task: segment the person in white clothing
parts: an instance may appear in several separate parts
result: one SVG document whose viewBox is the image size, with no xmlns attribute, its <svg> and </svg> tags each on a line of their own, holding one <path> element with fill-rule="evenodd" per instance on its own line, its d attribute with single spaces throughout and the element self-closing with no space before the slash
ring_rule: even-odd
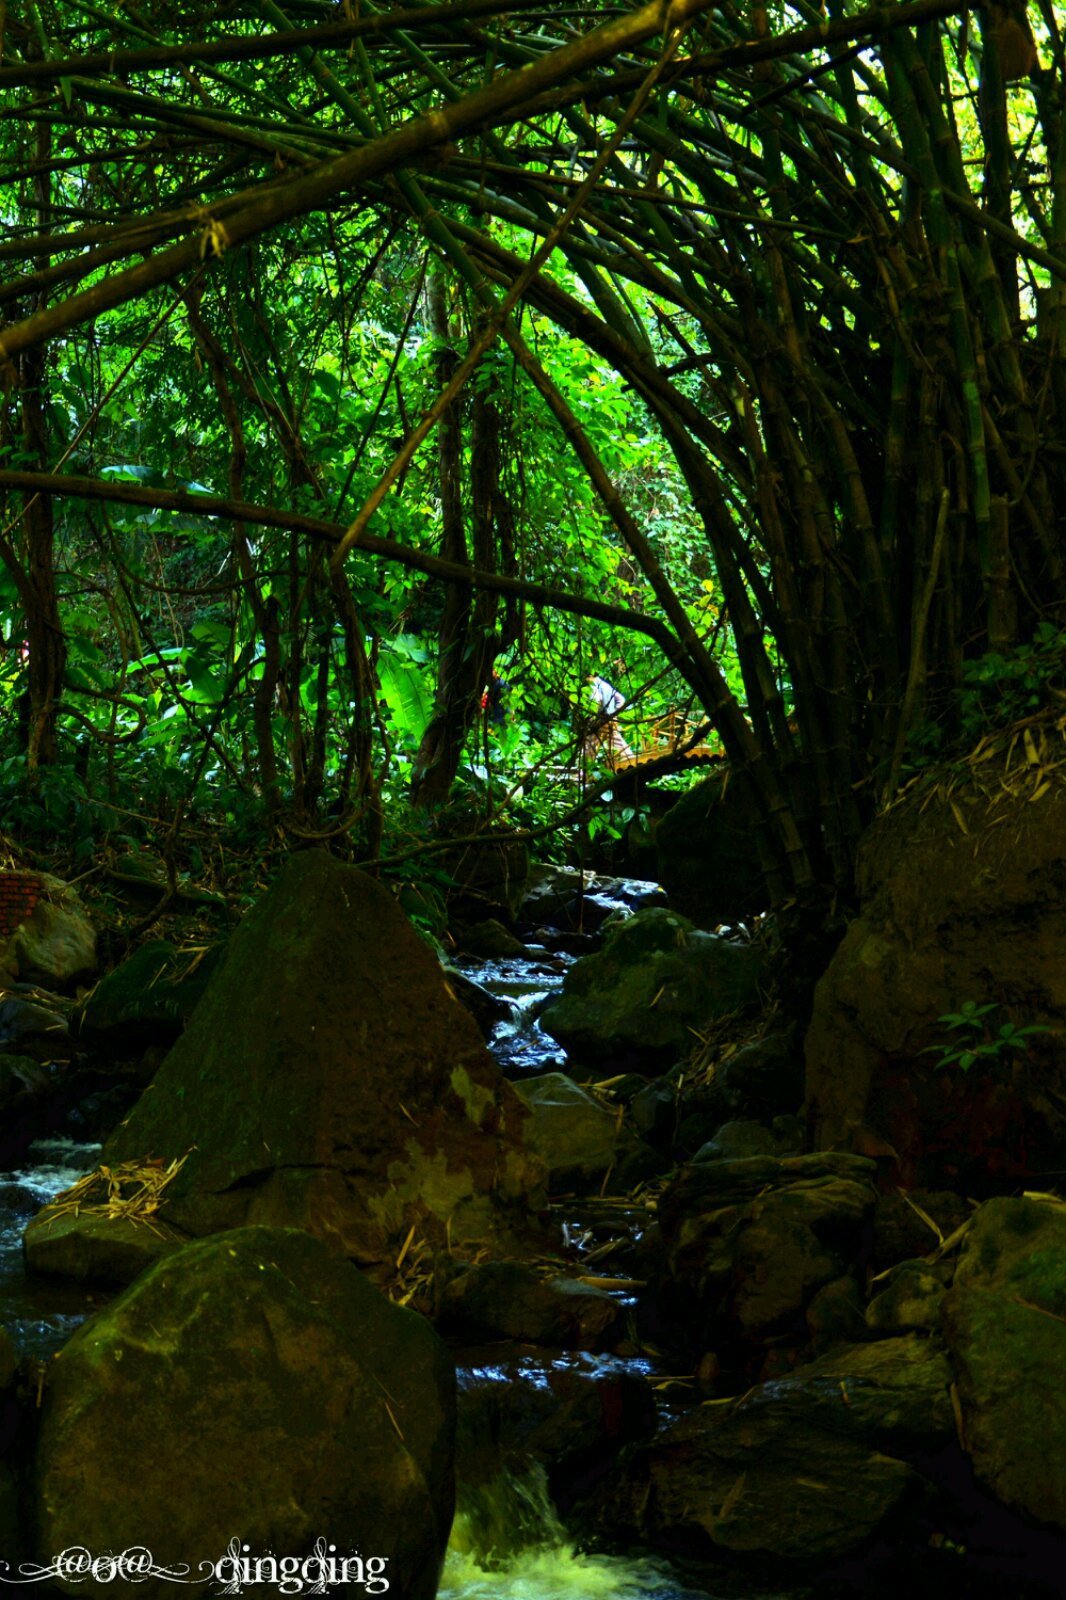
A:
<svg viewBox="0 0 1066 1600">
<path fill-rule="evenodd" d="M 617 716 L 626 703 L 624 696 L 604 679 L 594 673 L 590 673 L 588 681 L 591 694 L 601 714 L 590 735 L 587 746 L 593 752 L 598 748 L 606 749 L 610 765 L 615 766 L 620 762 L 633 759 L 633 752 L 618 727 Z"/>
</svg>

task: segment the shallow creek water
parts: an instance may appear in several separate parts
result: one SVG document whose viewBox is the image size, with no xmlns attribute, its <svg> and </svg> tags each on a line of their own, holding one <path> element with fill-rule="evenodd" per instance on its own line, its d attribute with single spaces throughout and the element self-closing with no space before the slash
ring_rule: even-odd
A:
<svg viewBox="0 0 1066 1600">
<path fill-rule="evenodd" d="M 438 1600 L 709 1600 L 801 1600 L 801 1595 L 741 1584 L 719 1588 L 693 1587 L 663 1559 L 637 1555 L 616 1555 L 580 1549 L 559 1519 L 552 1505 L 542 1469 L 535 1469 L 519 1483 L 506 1474 L 494 1482 L 488 1505 L 481 1503 L 476 1520 L 492 1522 L 493 1556 L 485 1558 L 486 1528 L 461 1509 L 456 1516 Z M 457 963 L 468 976 L 512 1004 L 512 1018 L 497 1024 L 488 1046 L 507 1076 L 513 1080 L 566 1067 L 565 1051 L 540 1028 L 537 1018 L 548 995 L 560 987 L 567 968 L 576 957 L 574 947 L 565 952 L 531 944 L 529 957 Z"/>
<path fill-rule="evenodd" d="M 518 1494 L 522 1501 L 522 1519 L 529 1542 L 515 1552 L 483 1565 L 471 1547 L 477 1540 L 462 1511 L 456 1516 L 438 1600 L 710 1600 L 802 1600 L 797 1594 L 785 1595 L 763 1590 L 730 1588 L 728 1594 L 688 1587 L 666 1562 L 655 1558 L 581 1551 L 563 1528 L 551 1506 L 542 1470 L 518 1484 L 504 1480 L 498 1487 L 511 1503 Z M 539 1522 L 540 1538 L 532 1537 Z"/>
<path fill-rule="evenodd" d="M 22 1355 L 44 1359 L 56 1352 L 85 1318 L 110 1297 L 75 1286 L 27 1278 L 23 1266 L 22 1233 L 31 1218 L 42 1206 L 98 1164 L 100 1145 L 60 1138 L 39 1140 L 31 1147 L 21 1168 L 0 1174 L 0 1323 L 8 1329 Z"/>
<path fill-rule="evenodd" d="M 539 1026 L 538 1015 L 549 995 L 560 988 L 567 968 L 575 958 L 570 954 L 551 952 L 534 947 L 529 958 L 517 957 L 461 965 L 459 969 L 512 1007 L 512 1016 L 496 1025 L 489 1042 L 489 1049 L 504 1072 L 512 1079 L 565 1068 L 565 1051 Z"/>
<path fill-rule="evenodd" d="M 521 1481 L 504 1474 L 493 1483 L 488 1505 L 482 1500 L 478 1520 L 492 1519 L 497 1543 L 490 1559 L 483 1554 L 485 1530 L 460 1508 L 454 1522 L 438 1600 L 805 1600 L 799 1591 L 786 1592 L 721 1580 L 695 1587 L 661 1558 L 645 1555 L 617 1555 L 581 1549 L 563 1526 L 551 1504 L 544 1468 L 536 1467 Z M 516 1548 L 507 1550 L 507 1531 L 512 1533 Z"/>
<path fill-rule="evenodd" d="M 706 1600 L 708 1589 L 691 1587 L 663 1561 L 647 1557 L 613 1555 L 580 1551 L 560 1522 L 551 1503 L 542 1469 L 534 1469 L 523 1482 L 506 1476 L 492 1486 L 488 1507 L 483 1502 L 477 1517 L 493 1522 L 493 1554 L 485 1556 L 485 1526 L 477 1527 L 472 1513 L 458 1512 L 438 1600 Z M 81 1323 L 111 1296 L 73 1286 L 28 1279 L 23 1268 L 21 1234 L 35 1211 L 99 1162 L 100 1145 L 60 1138 L 37 1141 L 18 1170 L 0 1174 L 0 1323 L 7 1327 L 23 1355 L 43 1360 L 55 1353 Z M 565 1055 L 535 1020 L 547 994 L 559 988 L 574 954 L 534 946 L 529 956 L 461 964 L 465 973 L 512 1005 L 512 1017 L 496 1026 L 489 1046 L 507 1075 L 515 1079 L 565 1066 Z M 720 1600 L 799 1600 L 759 1589 L 730 1587 Z"/>
</svg>

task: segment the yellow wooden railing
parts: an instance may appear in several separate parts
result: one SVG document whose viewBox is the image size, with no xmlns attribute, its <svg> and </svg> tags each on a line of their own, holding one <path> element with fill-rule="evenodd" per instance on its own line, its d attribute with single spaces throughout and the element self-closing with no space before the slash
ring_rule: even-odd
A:
<svg viewBox="0 0 1066 1600">
<path fill-rule="evenodd" d="M 703 742 L 684 748 L 693 737 L 698 725 L 691 722 L 680 712 L 673 708 L 640 730 L 642 737 L 639 745 L 626 754 L 611 746 L 609 738 L 602 738 L 601 749 L 613 771 L 627 772 L 664 759 L 674 757 L 698 763 L 716 758 L 721 753 L 718 748 Z M 631 730 L 622 729 L 623 736 Z"/>
</svg>

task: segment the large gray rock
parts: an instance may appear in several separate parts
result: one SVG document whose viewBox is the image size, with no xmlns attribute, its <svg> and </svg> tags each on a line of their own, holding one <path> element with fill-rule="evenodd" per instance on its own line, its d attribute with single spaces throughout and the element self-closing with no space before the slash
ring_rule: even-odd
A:
<svg viewBox="0 0 1066 1600">
<path fill-rule="evenodd" d="M 560 998 L 547 1007 L 540 1018 L 541 1027 L 577 1058 L 653 1071 L 692 1053 L 702 1029 L 717 1018 L 755 1003 L 765 972 L 764 958 L 757 949 L 698 931 L 687 919 L 661 907 L 642 911 L 608 930 L 603 950 L 578 961 L 568 970 Z"/>
<path fill-rule="evenodd" d="M 1048 1197 L 991 1200 L 977 1210 L 966 1236 L 953 1287 L 943 1303 L 944 1326 L 957 1376 L 965 1445 L 979 1478 L 1004 1502 L 1041 1521 L 1066 1530 L 1066 1401 L 1061 1380 L 1066 1367 L 1066 1202 Z"/>
<path fill-rule="evenodd" d="M 997 779 L 997 759 L 991 754 L 980 770 L 990 794 L 954 781 L 950 797 L 934 789 L 912 797 L 877 820 L 863 841 L 857 866 L 861 906 L 816 990 L 812 1020 L 806 1041 L 806 1085 L 809 1117 L 817 1148 L 848 1148 L 870 1130 L 892 1147 L 899 1157 L 897 1181 L 909 1186 L 987 1190 L 990 1179 L 1008 1188 L 1032 1172 L 1066 1166 L 1066 1052 L 1061 1041 L 1066 1018 L 1066 902 L 1060 889 L 1066 875 L 1066 788 L 1053 784 L 1036 802 Z M 945 1050 L 965 1037 L 937 1021 L 969 1001 L 992 1005 L 993 1036 L 1004 1023 L 1048 1025 L 1053 1033 L 1032 1036 L 1028 1048 L 975 1062 L 968 1072 L 938 1062 Z"/>
<path fill-rule="evenodd" d="M 409 1237 L 408 1249 L 504 1243 L 526 1238 L 531 1197 L 539 1203 L 544 1169 L 524 1143 L 528 1113 L 489 1057 L 473 1020 L 451 992 L 432 952 L 415 933 L 382 885 L 317 850 L 292 856 L 271 889 L 241 923 L 191 1022 L 132 1111 L 105 1146 L 105 1165 L 189 1157 L 167 1192 L 161 1218 L 193 1237 L 250 1223 L 305 1227 L 362 1263 L 391 1269 Z"/>
<path fill-rule="evenodd" d="M 953 1372 L 944 1351 L 927 1338 L 907 1336 L 865 1344 L 843 1346 L 750 1393 L 741 1412 L 771 1410 L 800 1424 L 813 1424 L 828 1433 L 857 1439 L 899 1457 L 922 1456 L 948 1443 L 956 1431 L 950 1393 Z"/>
<path fill-rule="evenodd" d="M 944 1358 L 922 1340 L 896 1340 L 835 1354 L 757 1388 L 733 1405 L 697 1409 L 633 1456 L 619 1485 L 613 1487 L 612 1521 L 652 1543 L 671 1548 L 679 1538 L 710 1550 L 755 1554 L 806 1563 L 837 1558 L 863 1544 L 922 1482 L 907 1458 L 942 1446 L 951 1436 L 950 1373 Z"/>
<path fill-rule="evenodd" d="M 307 1555 L 320 1538 L 339 1553 L 384 1558 L 391 1592 L 412 1600 L 434 1597 L 453 1511 L 454 1370 L 443 1346 L 424 1319 L 387 1301 L 352 1265 L 302 1231 L 249 1228 L 196 1243 L 151 1270 L 76 1333 L 49 1368 L 36 1457 L 36 1539 L 41 1561 L 75 1545 L 96 1553 L 144 1547 L 165 1567 L 221 1560 L 234 1536 L 258 1554 Z M 64 1594 L 93 1592 L 171 1600 L 175 1585 L 162 1578 L 139 1583 L 57 1585 Z"/>
</svg>

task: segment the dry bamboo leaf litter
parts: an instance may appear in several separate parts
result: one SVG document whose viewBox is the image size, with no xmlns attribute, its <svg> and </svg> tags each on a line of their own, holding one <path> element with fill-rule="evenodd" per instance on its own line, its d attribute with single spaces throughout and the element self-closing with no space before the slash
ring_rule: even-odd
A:
<svg viewBox="0 0 1066 1600">
<path fill-rule="evenodd" d="M 999 730 L 982 735 L 969 753 L 936 769 L 937 781 L 931 781 L 933 772 L 919 773 L 899 789 L 885 810 L 890 812 L 909 799 L 921 796 L 919 810 L 924 811 L 935 799 L 950 806 L 963 832 L 971 831 L 959 809 L 959 801 L 983 799 L 989 809 L 1007 800 L 1037 802 L 1054 787 L 1066 782 L 1066 717 L 1058 706 L 1045 708 Z"/>
<path fill-rule="evenodd" d="M 195 1145 L 181 1157 L 167 1164 L 149 1157 L 112 1166 L 101 1165 L 61 1193 L 45 1208 L 43 1219 L 47 1224 L 65 1216 L 91 1216 L 142 1224 L 160 1233 L 153 1220 L 165 1202 L 164 1191 L 181 1170 Z"/>
</svg>

